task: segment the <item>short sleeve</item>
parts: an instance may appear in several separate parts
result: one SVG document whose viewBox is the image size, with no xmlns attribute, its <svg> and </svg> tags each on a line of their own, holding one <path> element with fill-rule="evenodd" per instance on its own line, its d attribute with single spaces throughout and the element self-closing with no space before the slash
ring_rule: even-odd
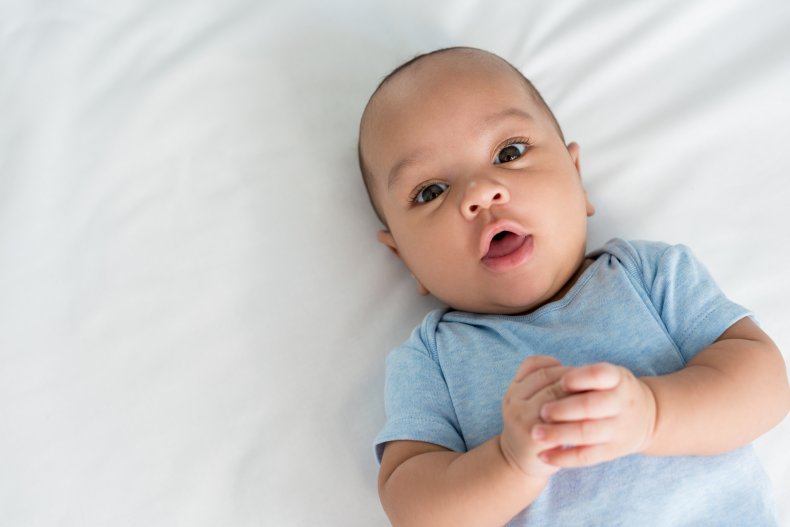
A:
<svg viewBox="0 0 790 527">
<path fill-rule="evenodd" d="M 387 420 L 384 427 L 375 439 L 375 454 L 380 464 L 385 442 L 397 440 L 412 440 L 433 443 L 455 451 L 461 452 L 466 450 L 448 388 L 438 362 L 430 350 L 424 335 L 426 323 L 414 330 L 411 337 L 406 343 L 392 351 L 386 360 L 385 393 L 385 408 Z"/>
<path fill-rule="evenodd" d="M 743 317 L 752 315 L 747 309 L 729 300 L 718 287 L 703 264 L 697 260 L 690 249 L 683 245 L 670 245 L 635 241 L 633 245 L 638 253 L 645 285 L 651 301 L 686 362 L 715 341 L 728 328 Z"/>
</svg>

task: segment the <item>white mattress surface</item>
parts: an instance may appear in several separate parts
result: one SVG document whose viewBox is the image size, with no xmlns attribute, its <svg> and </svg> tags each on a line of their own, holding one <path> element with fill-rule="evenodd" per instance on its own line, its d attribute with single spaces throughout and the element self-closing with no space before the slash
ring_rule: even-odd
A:
<svg viewBox="0 0 790 527">
<path fill-rule="evenodd" d="M 368 205 L 356 166 L 356 130 L 364 104 L 382 76 L 417 53 L 452 45 L 480 46 L 504 56 L 531 78 L 561 121 L 567 138 L 581 144 L 582 175 L 598 214 L 591 219 L 590 249 L 614 236 L 689 244 L 731 298 L 753 309 L 765 329 L 790 359 L 790 233 L 790 3 L 782 0 L 513 2 L 504 0 L 324 2 L 303 0 L 39 1 L 0 1 L 0 524 L 12 526 L 387 526 L 378 500 L 372 440 L 383 422 L 383 358 L 437 302 L 417 296 L 407 270 L 374 239 L 378 225 Z M 790 527 L 790 419 L 756 442 L 775 487 L 781 524 Z"/>
</svg>

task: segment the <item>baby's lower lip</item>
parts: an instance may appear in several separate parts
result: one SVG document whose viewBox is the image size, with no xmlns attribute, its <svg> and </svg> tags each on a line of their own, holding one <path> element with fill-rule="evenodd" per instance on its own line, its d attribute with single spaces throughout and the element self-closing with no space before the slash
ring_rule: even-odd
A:
<svg viewBox="0 0 790 527">
<path fill-rule="evenodd" d="M 532 254 L 534 247 L 533 237 L 530 235 L 526 235 L 521 244 L 508 254 L 497 257 L 483 257 L 481 261 L 489 270 L 496 272 L 504 272 L 514 268 L 525 262 Z"/>
</svg>

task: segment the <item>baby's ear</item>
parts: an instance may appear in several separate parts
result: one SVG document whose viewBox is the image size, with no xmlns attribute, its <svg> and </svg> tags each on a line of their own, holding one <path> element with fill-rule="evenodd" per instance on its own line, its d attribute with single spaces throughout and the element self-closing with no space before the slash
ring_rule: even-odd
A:
<svg viewBox="0 0 790 527">
<path fill-rule="evenodd" d="M 592 217 L 595 213 L 595 208 L 589 199 L 588 193 L 585 189 L 584 193 L 586 209 L 587 217 Z"/>
<path fill-rule="evenodd" d="M 579 144 L 575 142 L 572 142 L 567 145 L 567 149 L 576 167 L 578 173 L 581 174 L 580 161 L 580 148 Z"/>
<path fill-rule="evenodd" d="M 390 231 L 386 230 L 380 230 L 377 234 L 378 241 L 386 246 L 397 256 L 399 256 L 399 254 L 395 240 Z"/>
<path fill-rule="evenodd" d="M 578 173 L 581 177 L 580 160 L 580 146 L 576 142 L 572 142 L 567 145 L 568 151 L 574 163 Z M 594 215 L 595 209 L 589 199 L 587 191 L 585 189 L 584 193 L 587 217 Z"/>
</svg>

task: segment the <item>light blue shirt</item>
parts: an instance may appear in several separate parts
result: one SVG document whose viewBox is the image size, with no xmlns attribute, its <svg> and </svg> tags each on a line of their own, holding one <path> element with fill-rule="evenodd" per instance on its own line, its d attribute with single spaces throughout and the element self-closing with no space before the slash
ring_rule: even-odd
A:
<svg viewBox="0 0 790 527">
<path fill-rule="evenodd" d="M 729 326 L 751 313 L 726 298 L 686 246 L 614 239 L 589 256 L 595 259 L 565 296 L 526 315 L 477 314 L 448 310 L 432 310 L 404 344 L 392 351 L 387 358 L 385 396 L 387 422 L 375 441 L 375 451 L 380 461 L 384 443 L 395 440 L 415 440 L 433 443 L 461 453 L 473 449 L 502 431 L 501 401 L 520 363 L 529 355 L 550 355 L 571 366 L 603 361 L 627 367 L 637 376 L 668 374 L 683 368 L 692 357 L 715 341 Z M 706 525 L 759 526 L 776 524 L 770 497 L 770 484 L 750 445 L 718 456 L 651 457 L 635 454 L 590 467 L 562 470 L 553 476 L 538 498 L 507 525 L 535 526 L 646 525 L 655 526 Z"/>
</svg>

